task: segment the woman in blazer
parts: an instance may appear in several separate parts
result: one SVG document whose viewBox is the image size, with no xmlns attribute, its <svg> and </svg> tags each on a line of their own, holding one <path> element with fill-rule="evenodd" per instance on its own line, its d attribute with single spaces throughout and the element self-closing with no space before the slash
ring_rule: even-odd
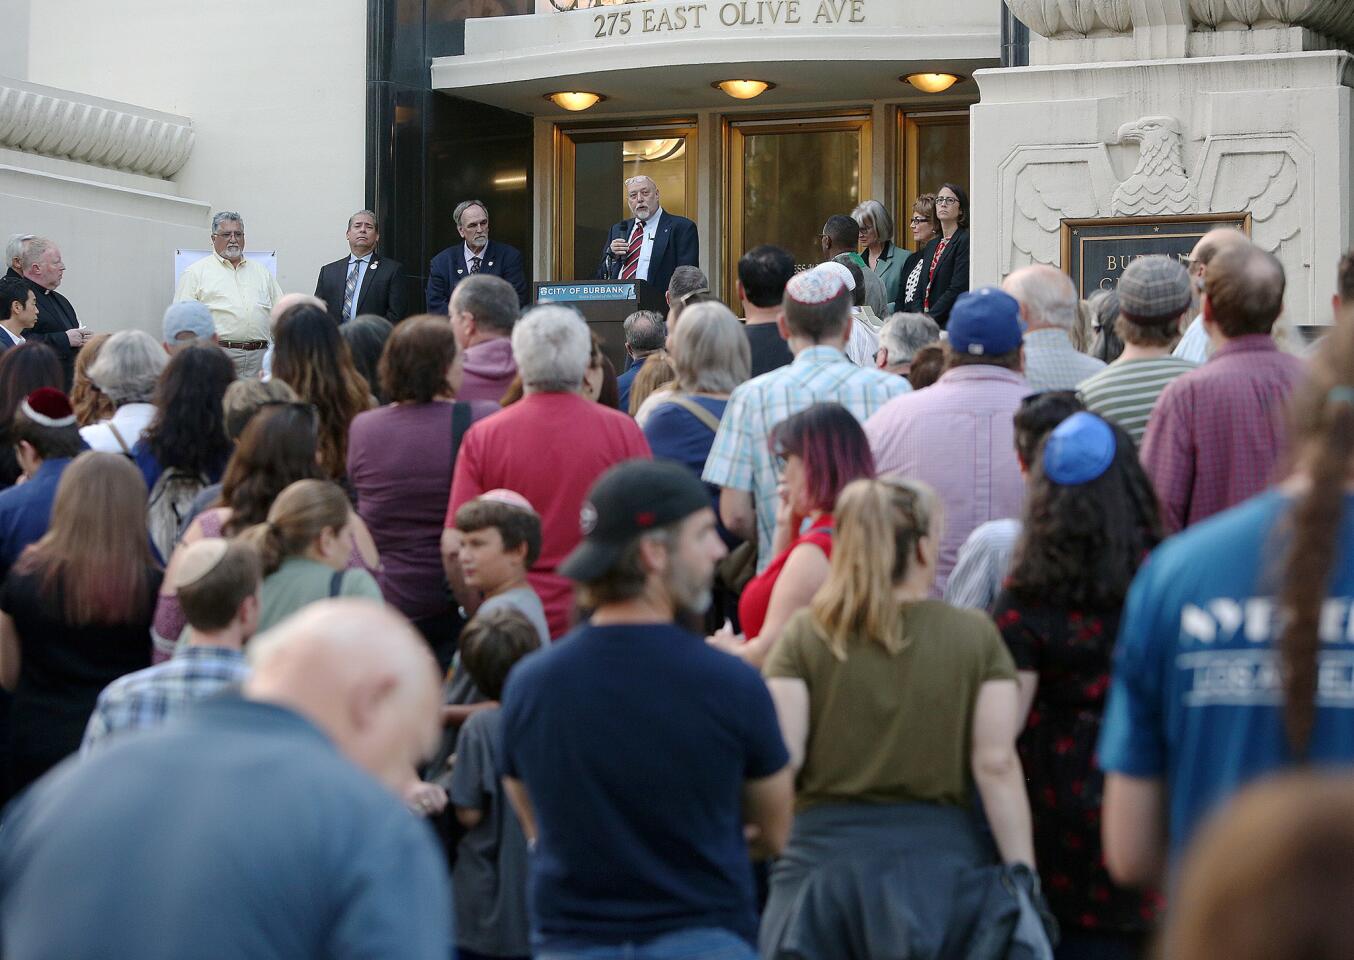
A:
<svg viewBox="0 0 1354 960">
<path fill-rule="evenodd" d="M 966 191 L 957 184 L 947 183 L 936 194 L 935 207 L 936 215 L 941 225 L 941 235 L 932 240 L 925 251 L 926 263 L 921 311 L 932 317 L 942 329 L 946 327 L 950 311 L 956 298 L 969 289 L 969 256 L 968 199 Z"/>
<path fill-rule="evenodd" d="M 868 268 L 874 270 L 884 286 L 885 309 L 882 320 L 899 308 L 901 269 L 906 251 L 900 250 L 894 242 L 894 225 L 892 217 L 882 203 L 876 200 L 867 200 L 858 205 L 851 215 L 860 226 L 860 243 L 863 248 L 862 255 Z"/>
<path fill-rule="evenodd" d="M 928 266 L 926 250 L 931 241 L 941 235 L 941 226 L 935 212 L 935 195 L 930 193 L 921 195 L 914 203 L 909 224 L 913 239 L 913 252 L 909 253 L 900 268 L 897 311 L 921 314 Z"/>
</svg>

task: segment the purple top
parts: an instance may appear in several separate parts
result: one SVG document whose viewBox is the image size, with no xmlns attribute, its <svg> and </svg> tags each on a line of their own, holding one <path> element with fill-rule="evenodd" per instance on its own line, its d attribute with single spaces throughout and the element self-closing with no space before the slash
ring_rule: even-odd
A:
<svg viewBox="0 0 1354 960">
<path fill-rule="evenodd" d="M 386 600 L 413 620 L 445 613 L 449 605 L 440 556 L 440 541 L 452 477 L 451 433 L 453 403 L 435 400 L 426 404 L 394 404 L 358 414 L 349 428 L 348 476 L 356 497 L 358 513 L 369 528 L 383 561 L 376 577 Z"/>
<path fill-rule="evenodd" d="M 1274 479 L 1273 472 L 1285 446 L 1287 400 L 1306 375 L 1302 360 L 1280 351 L 1269 334 L 1253 334 L 1234 338 L 1221 345 L 1204 365 L 1172 381 L 1158 398 L 1148 423 L 1141 450 L 1142 463 L 1157 491 L 1167 532 L 1173 533 L 1252 497 Z"/>
</svg>

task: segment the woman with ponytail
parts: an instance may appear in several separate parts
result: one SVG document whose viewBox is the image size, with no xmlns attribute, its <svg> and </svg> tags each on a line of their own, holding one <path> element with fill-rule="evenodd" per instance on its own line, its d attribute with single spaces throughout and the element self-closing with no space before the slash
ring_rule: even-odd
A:
<svg viewBox="0 0 1354 960">
<path fill-rule="evenodd" d="M 1179 857 L 1207 815 L 1248 783 L 1288 766 L 1349 765 L 1354 757 L 1354 492 L 1354 309 L 1348 306 L 1313 363 L 1308 380 L 1291 401 L 1289 474 L 1282 484 L 1168 540 L 1152 554 L 1135 579 L 1125 605 L 1098 756 L 1106 775 L 1103 821 L 1104 850 L 1111 875 L 1123 883 L 1155 883 Z"/>
<path fill-rule="evenodd" d="M 987 909 L 1016 883 L 1037 900 L 1029 806 L 1015 745 L 1017 689 L 1014 664 L 990 618 L 929 599 L 942 531 L 936 495 L 922 484 L 891 477 L 850 483 L 837 501 L 835 541 L 827 580 L 806 609 L 791 618 L 764 669 L 797 777 L 797 815 L 789 846 L 772 869 L 769 898 L 761 926 L 761 957 L 899 956 L 901 929 L 915 945 L 951 943 L 953 955 L 970 955 L 961 945 L 981 924 L 975 913 L 985 896 Z M 975 787 L 990 825 L 990 838 L 973 813 Z M 955 897 L 961 876 L 975 896 Z"/>
<path fill-rule="evenodd" d="M 375 579 L 365 569 L 350 569 L 354 514 L 346 495 L 334 482 L 312 479 L 296 481 L 280 493 L 269 510 L 266 521 L 244 531 L 239 538 L 255 547 L 262 558 L 264 574 L 259 632 L 270 628 L 310 603 L 330 597 L 353 596 L 383 599 Z"/>
</svg>

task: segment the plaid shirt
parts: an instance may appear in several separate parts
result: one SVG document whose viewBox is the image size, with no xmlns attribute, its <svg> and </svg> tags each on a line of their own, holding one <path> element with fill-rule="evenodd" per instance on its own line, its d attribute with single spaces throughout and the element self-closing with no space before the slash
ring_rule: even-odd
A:
<svg viewBox="0 0 1354 960">
<path fill-rule="evenodd" d="M 1055 390 L 1075 390 L 1082 381 L 1104 369 L 1106 365 L 1103 361 L 1080 352 L 1074 348 L 1067 332 L 1061 329 L 1045 328 L 1024 333 L 1024 375 L 1032 392 Z"/>
<path fill-rule="evenodd" d="M 81 753 L 87 754 L 123 732 L 158 726 L 193 702 L 240 684 L 249 675 L 243 651 L 231 648 L 187 645 L 170 660 L 122 677 L 107 686 L 100 694 L 83 738 Z"/>
<path fill-rule="evenodd" d="M 1286 406 L 1289 397 L 1306 375 L 1303 361 L 1280 351 L 1269 334 L 1240 336 L 1223 344 L 1203 366 L 1172 381 L 1160 395 L 1148 423 L 1141 451 L 1141 461 L 1158 494 L 1167 531 L 1172 533 L 1235 505 L 1261 491 L 1269 482 L 1285 441 Z"/>
<path fill-rule="evenodd" d="M 904 378 L 851 364 L 840 350 L 820 345 L 802 350 L 790 365 L 768 372 L 737 387 L 730 398 L 703 472 L 703 481 L 717 486 L 752 492 L 756 508 L 758 540 L 758 571 L 770 562 L 770 546 L 774 530 L 779 474 L 769 443 L 772 428 L 790 416 L 818 402 L 837 402 L 862 421 L 892 398 L 911 390 Z"/>
</svg>

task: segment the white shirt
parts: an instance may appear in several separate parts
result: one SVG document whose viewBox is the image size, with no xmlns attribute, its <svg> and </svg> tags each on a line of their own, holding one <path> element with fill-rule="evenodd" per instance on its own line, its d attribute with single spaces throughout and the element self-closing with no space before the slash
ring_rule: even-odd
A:
<svg viewBox="0 0 1354 960">
<path fill-rule="evenodd" d="M 858 366 L 873 369 L 875 365 L 874 357 L 878 350 L 878 338 L 864 318 L 855 312 L 858 308 L 853 308 L 850 336 L 844 349 L 847 358 Z"/>
<path fill-rule="evenodd" d="M 3 332 L 11 342 L 12 345 L 16 346 L 26 342 L 22 336 L 16 335 L 0 324 L 0 332 Z"/>
<path fill-rule="evenodd" d="M 357 309 L 364 280 L 370 265 L 371 253 L 360 258 L 350 255 L 347 267 L 348 272 L 352 271 L 352 266 L 355 262 L 361 264 L 359 268 L 350 307 L 351 313 L 343 319 L 351 319 L 357 315 Z M 345 272 L 345 289 L 347 280 Z"/>
<path fill-rule="evenodd" d="M 635 275 L 637 279 L 648 280 L 649 267 L 658 223 L 663 213 L 661 206 L 644 222 L 642 245 Z"/>
<path fill-rule="evenodd" d="M 1190 324 L 1173 351 L 1173 356 L 1189 360 L 1196 363 L 1203 363 L 1208 360 L 1211 353 L 1209 337 L 1204 328 L 1201 312 Z"/>
<path fill-rule="evenodd" d="M 485 258 L 487 251 L 488 240 L 486 239 L 485 245 L 477 252 L 472 251 L 468 243 L 463 244 L 463 249 L 466 272 L 468 274 L 472 273 L 472 260 L 477 257 L 481 260 L 480 267 L 482 271 L 487 262 Z"/>
<path fill-rule="evenodd" d="M 125 453 L 109 425 L 110 421 L 121 436 L 129 451 L 142 437 L 156 413 L 156 409 L 152 404 L 134 402 L 118 407 L 111 419 L 80 428 L 80 435 L 91 450 L 110 453 Z"/>
</svg>

